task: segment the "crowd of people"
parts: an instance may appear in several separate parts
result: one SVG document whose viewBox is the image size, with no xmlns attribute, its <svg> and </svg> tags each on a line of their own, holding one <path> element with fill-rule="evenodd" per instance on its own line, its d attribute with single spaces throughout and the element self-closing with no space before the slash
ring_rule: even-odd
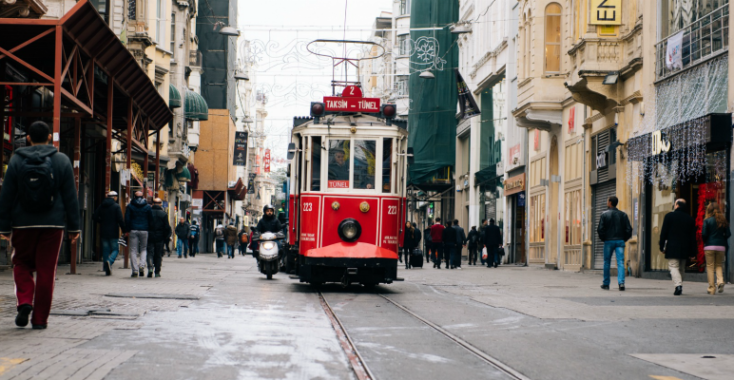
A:
<svg viewBox="0 0 734 380">
<path fill-rule="evenodd" d="M 483 220 L 479 231 L 476 226 L 472 226 L 467 235 L 457 219 L 443 224 L 441 218 L 436 218 L 434 223 L 432 219 L 428 219 L 428 227 L 421 233 L 415 223 L 407 222 L 401 245 L 401 254 L 399 258 L 401 263 L 405 260 L 405 268 L 409 269 L 414 266 L 411 262 L 412 256 L 421 255 L 425 254 L 426 263 L 433 261 L 433 268 L 441 270 L 441 264 L 445 263 L 444 269 L 461 269 L 463 248 L 468 248 L 468 265 L 477 265 L 477 257 L 481 259 L 481 265 L 491 268 L 499 266 L 504 253 L 502 232 L 493 219 Z M 423 239 L 423 248 L 421 252 L 421 239 Z"/>
</svg>

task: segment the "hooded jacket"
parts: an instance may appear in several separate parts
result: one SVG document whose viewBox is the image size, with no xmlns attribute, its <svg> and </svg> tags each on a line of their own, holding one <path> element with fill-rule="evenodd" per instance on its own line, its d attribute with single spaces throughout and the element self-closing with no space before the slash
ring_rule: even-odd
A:
<svg viewBox="0 0 734 380">
<path fill-rule="evenodd" d="M 168 215 L 162 207 L 158 205 L 152 206 L 148 241 L 152 243 L 159 243 L 168 241 L 172 234 L 171 226 L 168 221 Z"/>
<path fill-rule="evenodd" d="M 100 236 L 104 239 L 115 239 L 119 238 L 119 230 L 122 229 L 124 231 L 126 227 L 123 218 L 120 206 L 114 199 L 109 197 L 104 199 L 102 203 L 93 214 L 93 221 L 100 223 Z"/>
<path fill-rule="evenodd" d="M 274 215 L 269 218 L 267 215 L 262 217 L 258 223 L 257 228 L 258 233 L 270 232 L 276 233 L 282 231 L 282 226 L 278 219 Z"/>
<path fill-rule="evenodd" d="M 51 145 L 38 145 L 18 149 L 10 161 L 5 176 L 0 194 L 0 234 L 10 234 L 13 228 L 55 228 L 62 229 L 66 228 L 68 232 L 80 232 L 80 219 L 79 206 L 72 165 L 68 157 Z M 19 181 L 20 170 L 26 158 L 38 159 L 50 157 L 57 190 L 53 205 L 46 212 L 38 213 L 25 212 L 18 201 Z"/>
<path fill-rule="evenodd" d="M 152 209 L 151 207 L 144 198 L 140 197 L 131 201 L 126 210 L 125 220 L 126 224 L 126 232 L 135 231 L 149 231 L 150 218 L 152 217 Z"/>
<path fill-rule="evenodd" d="M 238 240 L 238 232 L 235 226 L 230 224 L 231 225 L 228 225 L 225 231 L 226 244 L 232 246 L 236 244 Z"/>
</svg>

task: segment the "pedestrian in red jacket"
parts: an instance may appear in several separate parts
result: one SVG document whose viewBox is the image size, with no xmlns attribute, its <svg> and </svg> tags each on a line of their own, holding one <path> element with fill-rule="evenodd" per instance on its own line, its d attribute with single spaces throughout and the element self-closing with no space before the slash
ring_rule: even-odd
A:
<svg viewBox="0 0 734 380">
<path fill-rule="evenodd" d="M 434 225 L 430 227 L 431 243 L 431 255 L 433 259 L 434 263 L 434 268 L 440 269 L 440 265 L 444 254 L 443 243 L 443 231 L 445 228 L 441 223 L 441 218 L 436 218 Z"/>
</svg>

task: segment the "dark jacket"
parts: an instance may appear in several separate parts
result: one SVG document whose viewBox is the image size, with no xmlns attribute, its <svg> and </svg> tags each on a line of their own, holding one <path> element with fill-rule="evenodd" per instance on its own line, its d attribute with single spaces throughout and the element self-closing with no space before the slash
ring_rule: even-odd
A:
<svg viewBox="0 0 734 380">
<path fill-rule="evenodd" d="M 148 242 L 155 243 L 167 242 L 170 238 L 172 234 L 172 230 L 168 220 L 168 216 L 165 210 L 159 205 L 153 205 L 151 211 L 151 218 L 149 228 Z"/>
<path fill-rule="evenodd" d="M 191 224 L 190 227 L 190 231 L 189 240 L 198 241 L 198 240 L 200 236 L 200 227 L 196 224 Z"/>
<path fill-rule="evenodd" d="M 225 227 L 220 225 L 221 226 L 216 227 L 214 232 L 215 240 L 224 240 L 225 236 L 226 229 Z M 221 235 L 219 235 L 219 231 L 221 231 Z"/>
<path fill-rule="evenodd" d="M 455 229 L 451 228 L 444 228 L 442 232 L 442 240 L 443 244 L 456 244 L 457 242 L 457 234 Z"/>
<path fill-rule="evenodd" d="M 726 227 L 719 228 L 714 217 L 709 218 L 705 219 L 702 230 L 702 239 L 705 246 L 719 246 L 728 247 L 728 239 L 731 235 L 730 229 L 728 226 Z"/>
<path fill-rule="evenodd" d="M 136 198 L 131 201 L 126 210 L 125 219 L 127 232 L 134 231 L 149 231 L 149 223 L 152 213 L 152 208 L 146 201 L 144 198 L 140 197 L 141 198 Z"/>
<path fill-rule="evenodd" d="M 345 160 L 344 165 L 339 165 L 334 159 L 329 163 L 328 170 L 328 180 L 340 180 L 349 181 L 349 164 L 348 160 Z"/>
<path fill-rule="evenodd" d="M 598 235 L 601 241 L 606 241 L 621 240 L 626 241 L 630 239 L 632 235 L 632 227 L 626 213 L 623 212 L 614 207 L 610 208 L 601 215 L 597 230 Z"/>
<path fill-rule="evenodd" d="M 665 252 L 665 259 L 686 259 L 697 255 L 696 228 L 695 219 L 679 208 L 679 209 L 667 214 L 664 219 L 660 236 L 659 244 L 660 250 Z"/>
<path fill-rule="evenodd" d="M 503 239 L 499 226 L 490 224 L 485 227 L 484 242 L 485 246 L 490 247 L 499 247 L 503 243 Z"/>
<path fill-rule="evenodd" d="M 282 226 L 278 219 L 274 216 L 268 218 L 267 216 L 263 216 L 258 223 L 257 228 L 258 233 L 271 232 L 276 233 L 282 231 Z"/>
<path fill-rule="evenodd" d="M 407 229 L 404 231 L 403 238 L 402 247 L 408 249 L 414 249 L 417 245 L 416 238 L 415 240 L 416 235 L 421 233 L 416 229 Z"/>
<path fill-rule="evenodd" d="M 428 244 L 432 243 L 431 238 L 431 229 L 430 227 L 426 227 L 428 228 L 424 229 L 423 235 L 425 239 L 425 243 Z"/>
<path fill-rule="evenodd" d="M 225 231 L 225 236 L 226 244 L 232 246 L 236 245 L 237 244 L 238 238 L 238 232 L 235 226 L 233 225 L 228 225 Z"/>
<path fill-rule="evenodd" d="M 453 228 L 456 232 L 457 236 L 457 244 L 462 245 L 466 243 L 467 237 L 463 228 L 458 225 L 454 225 Z"/>
<path fill-rule="evenodd" d="M 415 228 L 414 237 L 414 241 L 413 248 L 415 248 L 420 247 L 422 236 L 421 232 L 419 229 Z"/>
<path fill-rule="evenodd" d="M 93 215 L 93 221 L 100 223 L 100 236 L 104 239 L 115 239 L 119 238 L 119 230 L 121 229 L 125 232 L 125 226 L 120 206 L 113 198 L 105 198 L 100 206 L 95 211 Z"/>
<path fill-rule="evenodd" d="M 474 230 L 471 230 L 468 235 L 467 238 L 468 247 L 473 248 L 477 247 L 481 237 L 478 231 Z"/>
<path fill-rule="evenodd" d="M 70 232 L 80 232 L 80 219 L 79 206 L 72 165 L 68 157 L 51 145 L 36 145 L 36 146 L 20 148 L 9 162 L 0 194 L 0 233 L 10 234 L 13 228 L 31 228 L 38 227 L 66 229 Z M 19 181 L 20 170 L 24 159 L 44 159 L 50 157 L 56 185 L 58 188 L 53 205 L 47 212 L 39 213 L 26 213 L 18 201 Z"/>
<path fill-rule="evenodd" d="M 190 226 L 188 222 L 183 222 L 185 223 L 180 223 L 176 226 L 175 231 L 176 237 L 180 240 L 188 240 L 188 239 L 190 232 Z"/>
</svg>

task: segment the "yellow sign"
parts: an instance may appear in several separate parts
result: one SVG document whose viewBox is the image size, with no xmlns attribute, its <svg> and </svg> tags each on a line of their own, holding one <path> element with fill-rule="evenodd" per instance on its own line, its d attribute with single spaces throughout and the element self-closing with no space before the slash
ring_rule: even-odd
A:
<svg viewBox="0 0 734 380">
<path fill-rule="evenodd" d="M 622 15 L 621 8 L 621 0 L 591 0 L 591 18 L 590 25 L 621 25 L 622 21 L 621 20 Z"/>
</svg>

